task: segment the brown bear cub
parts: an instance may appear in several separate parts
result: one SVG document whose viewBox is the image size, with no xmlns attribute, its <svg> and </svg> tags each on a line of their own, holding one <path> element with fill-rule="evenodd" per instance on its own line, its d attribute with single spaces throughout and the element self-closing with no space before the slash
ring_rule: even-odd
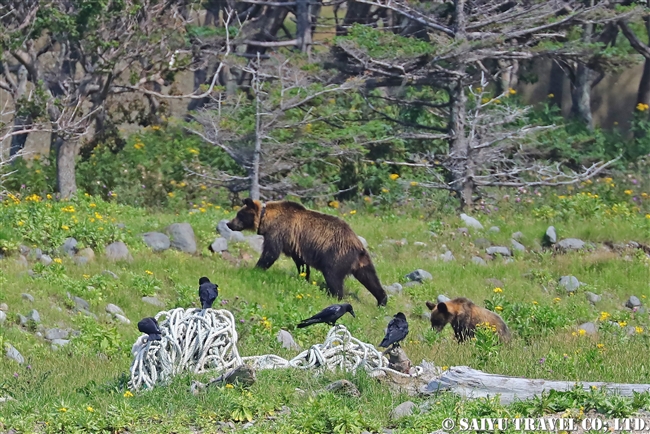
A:
<svg viewBox="0 0 650 434">
<path fill-rule="evenodd" d="M 271 267 L 282 253 L 291 257 L 300 271 L 301 265 L 306 265 L 309 274 L 309 266 L 321 271 L 327 284 L 329 293 L 340 300 L 343 296 L 343 282 L 346 276 L 351 274 L 371 292 L 380 307 L 386 305 L 387 295 L 380 282 L 369 254 L 348 224 L 340 218 L 309 210 L 299 203 L 288 201 L 276 201 L 263 204 L 259 201 L 245 198 L 244 205 L 227 225 L 233 231 L 256 230 L 258 234 L 264 236 L 263 250 L 256 266 L 265 269 Z"/>
<path fill-rule="evenodd" d="M 426 305 L 431 311 L 430 320 L 432 328 L 439 332 L 448 324 L 451 323 L 457 342 L 463 342 L 474 337 L 474 333 L 477 325 L 486 322 L 495 327 L 501 341 L 505 342 L 509 341 L 511 336 L 508 327 L 499 315 L 475 304 L 470 300 L 464 297 L 460 297 L 449 301 L 436 304 L 426 300 Z"/>
</svg>

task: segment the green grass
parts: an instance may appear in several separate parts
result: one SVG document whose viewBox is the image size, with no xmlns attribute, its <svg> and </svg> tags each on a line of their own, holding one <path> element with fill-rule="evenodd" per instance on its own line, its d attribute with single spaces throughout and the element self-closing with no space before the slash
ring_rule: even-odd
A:
<svg viewBox="0 0 650 434">
<path fill-rule="evenodd" d="M 237 267 L 207 250 L 219 219 L 232 217 L 235 212 L 208 206 L 205 212 L 161 213 L 97 202 L 96 208 L 89 209 L 90 197 L 76 204 L 79 217 L 98 211 L 108 221 L 127 225 L 122 234 L 135 259 L 132 263 L 107 263 L 98 247 L 96 261 L 81 267 L 63 257 L 62 264 L 36 270 L 43 276 L 31 277 L 10 258 L 0 261 L 0 301 L 9 305 L 8 320 L 0 329 L 0 343 L 11 343 L 27 358 L 24 366 L 0 358 L 0 393 L 17 399 L 0 405 L 0 432 L 11 428 L 19 432 L 218 432 L 217 422 L 244 424 L 249 414 L 256 422 L 249 432 L 309 433 L 379 431 L 388 427 L 407 434 L 439 430 L 442 419 L 455 416 L 539 414 L 590 405 L 607 414 L 614 414 L 601 391 L 553 394 L 551 406 L 531 402 L 505 407 L 488 400 L 466 401 L 447 393 L 430 398 L 399 395 L 363 374 L 329 373 L 319 377 L 302 371 L 284 370 L 258 372 L 258 381 L 249 389 L 211 389 L 194 396 L 188 391 L 193 378 L 181 375 L 169 386 L 126 397 L 131 346 L 139 335 L 136 324 L 141 317 L 154 315 L 160 310 L 139 300 L 153 291 L 168 308 L 198 306 L 198 278 L 204 275 L 219 284 L 219 308 L 231 309 L 238 322 L 239 352 L 243 356 L 273 353 L 289 359 L 297 353 L 282 349 L 275 336 L 280 328 L 287 328 L 303 348 L 323 341 L 329 328 L 324 325 L 295 330 L 296 323 L 335 301 L 322 291 L 323 275 L 312 270 L 313 285 L 297 275 L 293 261 L 284 257 L 266 272 L 252 268 L 258 256 L 244 245 L 231 245 L 232 256 L 249 253 L 254 259 Z M 401 310 L 407 314 L 411 332 L 402 347 L 416 365 L 424 359 L 438 366 L 466 365 L 499 374 L 574 381 L 647 382 L 649 368 L 642 357 L 650 349 L 649 316 L 634 314 L 621 305 L 633 294 L 645 302 L 650 294 L 650 271 L 648 257 L 632 253 L 627 257 L 602 251 L 555 255 L 540 251 L 539 243 L 547 226 L 554 223 L 560 238 L 575 237 L 594 242 L 632 240 L 650 243 L 649 219 L 635 215 L 628 218 L 595 216 L 583 219 L 533 218 L 529 209 L 512 207 L 487 215 L 477 215 L 486 229 L 497 224 L 501 232 L 472 231 L 469 237 L 456 232 L 463 225 L 459 218 L 415 209 L 349 214 L 350 208 L 326 211 L 343 215 L 357 233 L 367 239 L 382 284 L 404 283 L 404 275 L 420 267 L 435 277 L 423 285 L 405 288 L 402 294 L 390 298 L 387 308 L 378 308 L 373 297 L 353 278 L 346 279 L 347 300 L 353 304 L 358 317 L 345 316 L 341 321 L 359 339 L 377 345 L 390 316 Z M 504 317 L 513 330 L 514 340 L 489 352 L 478 343 L 457 344 L 449 327 L 437 336 L 422 317 L 426 302 L 440 295 L 468 297 L 481 306 L 489 302 L 502 305 Z M 193 256 L 170 250 L 157 254 L 150 252 L 137 237 L 142 232 L 164 229 L 169 223 L 189 221 L 195 230 L 201 252 Z M 509 247 L 510 233 L 523 231 L 522 243 L 530 250 L 509 263 L 497 258 L 485 268 L 471 263 L 471 256 L 481 253 L 471 242 L 480 236 Z M 44 328 L 69 327 L 83 331 L 82 335 L 55 353 L 43 339 L 14 323 L 18 313 L 25 315 L 32 309 L 39 310 Z M 598 321 L 602 311 L 643 331 L 630 337 L 616 327 L 604 325 L 595 338 L 574 333 L 581 322 Z M 393 422 L 388 416 L 391 409 L 409 398 L 419 404 L 432 399 L 432 410 Z M 358 385 L 361 399 L 316 392 L 338 378 L 346 378 Z M 99 320 L 86 319 L 73 314 L 67 292 L 87 299 Z M 586 284 L 572 297 L 556 288 L 558 278 L 570 273 Z M 133 323 L 125 326 L 104 317 L 106 303 L 118 304 Z M 628 413 L 647 407 L 648 397 L 643 395 L 616 406 Z M 17 242 L 15 230 L 15 222 L 5 222 L 3 238 Z M 453 251 L 456 260 L 447 264 L 434 258 L 444 252 L 443 244 Z M 591 306 L 583 293 L 588 290 L 604 296 L 598 306 Z M 503 292 L 497 294 L 488 279 L 501 279 Z M 386 240 L 407 238 L 407 246 L 394 245 Z M 20 298 L 25 291 L 35 296 L 34 304 Z M 101 274 L 105 269 L 117 273 L 118 281 Z M 511 316 L 525 309 L 526 318 Z M 433 225 L 438 237 L 428 234 Z"/>
</svg>

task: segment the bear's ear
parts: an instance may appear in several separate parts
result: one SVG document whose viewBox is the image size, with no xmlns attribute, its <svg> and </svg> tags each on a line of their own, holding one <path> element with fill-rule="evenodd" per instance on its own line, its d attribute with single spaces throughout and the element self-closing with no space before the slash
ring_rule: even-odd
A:
<svg viewBox="0 0 650 434">
<path fill-rule="evenodd" d="M 436 306 L 435 304 L 429 301 L 426 301 L 426 305 L 429 310 L 433 310 Z"/>
<path fill-rule="evenodd" d="M 243 204 L 246 206 L 253 208 L 255 207 L 254 201 L 249 197 L 243 200 Z"/>
<path fill-rule="evenodd" d="M 438 303 L 437 307 L 439 312 L 444 313 L 448 313 L 448 309 L 447 305 L 443 302 L 439 303 Z"/>
</svg>

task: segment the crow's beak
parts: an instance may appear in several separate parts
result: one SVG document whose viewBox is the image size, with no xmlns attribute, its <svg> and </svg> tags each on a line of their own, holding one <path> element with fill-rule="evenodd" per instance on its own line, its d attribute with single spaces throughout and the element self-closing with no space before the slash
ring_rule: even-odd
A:
<svg viewBox="0 0 650 434">
<path fill-rule="evenodd" d="M 350 311 L 350 314 L 354 317 L 356 318 L 356 316 L 354 312 L 355 311 Z"/>
</svg>

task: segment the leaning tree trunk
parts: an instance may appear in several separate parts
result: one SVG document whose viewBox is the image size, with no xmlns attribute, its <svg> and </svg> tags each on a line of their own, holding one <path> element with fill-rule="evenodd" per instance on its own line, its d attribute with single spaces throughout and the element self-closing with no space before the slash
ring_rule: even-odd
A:
<svg viewBox="0 0 650 434">
<path fill-rule="evenodd" d="M 585 63 L 579 63 L 576 70 L 575 81 L 572 91 L 572 115 L 584 123 L 589 130 L 593 130 L 593 120 L 591 110 L 591 93 L 592 83 L 596 74 Z M 592 42 L 594 26 L 592 23 L 586 23 L 583 28 L 582 41 L 587 44 Z M 584 2 L 586 7 L 593 7 L 595 0 L 585 0 Z"/>
<path fill-rule="evenodd" d="M 549 76 L 548 96 L 552 104 L 554 104 L 561 109 L 563 100 L 564 82 L 565 74 L 560 64 L 555 60 L 553 60 Z"/>
<path fill-rule="evenodd" d="M 56 152 L 57 170 L 57 188 L 60 194 L 61 199 L 66 199 L 76 194 L 77 189 L 75 168 L 76 148 L 76 142 L 72 140 L 65 140 L 53 132 L 52 139 L 52 145 Z"/>
<path fill-rule="evenodd" d="M 17 75 L 17 82 L 13 98 L 15 104 L 16 112 L 20 113 L 20 105 L 25 102 L 22 99 L 26 92 L 26 88 L 28 73 L 24 65 L 20 65 Z M 11 139 L 10 150 L 10 157 L 13 157 L 23 150 L 29 133 L 14 134 Z M 23 130 L 30 125 L 32 121 L 31 116 L 17 114 L 14 118 L 14 125 L 13 129 L 14 133 Z"/>
</svg>

